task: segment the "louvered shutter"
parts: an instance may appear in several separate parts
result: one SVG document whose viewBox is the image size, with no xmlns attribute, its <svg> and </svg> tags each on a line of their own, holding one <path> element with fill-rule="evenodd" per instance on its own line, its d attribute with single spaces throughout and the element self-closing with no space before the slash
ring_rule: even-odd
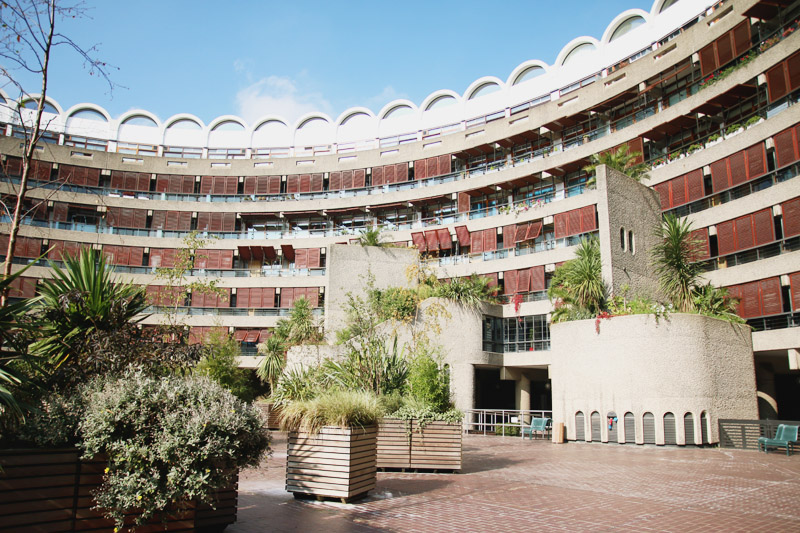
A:
<svg viewBox="0 0 800 533">
<path fill-rule="evenodd" d="M 306 297 L 309 301 L 311 309 L 319 307 L 319 289 L 315 287 L 313 288 L 306 288 Z"/>
<path fill-rule="evenodd" d="M 740 56 L 746 52 L 751 46 L 751 32 L 749 20 L 745 20 L 745 21 L 736 26 L 731 32 L 735 56 Z"/>
<path fill-rule="evenodd" d="M 437 232 L 439 242 L 439 246 L 441 250 L 448 250 L 452 249 L 452 239 L 448 229 L 438 229 Z"/>
<path fill-rule="evenodd" d="M 527 225 L 526 240 L 534 240 L 540 236 L 543 226 L 542 221 L 533 221 Z M 592 216 L 592 222 L 594 219 Z"/>
<path fill-rule="evenodd" d="M 310 183 L 310 192 L 323 192 L 323 175 L 319 173 L 311 174 Z"/>
<path fill-rule="evenodd" d="M 237 297 L 236 308 L 250 308 L 250 292 L 254 289 L 246 288 L 238 288 L 237 291 Z"/>
<path fill-rule="evenodd" d="M 730 183 L 728 171 L 728 167 L 727 158 L 711 163 L 712 188 L 715 193 L 725 190 L 730 187 Z"/>
<path fill-rule="evenodd" d="M 342 188 L 348 190 L 353 188 L 354 184 L 353 175 L 352 171 L 342 171 Z"/>
<path fill-rule="evenodd" d="M 292 308 L 294 303 L 294 288 L 282 288 L 281 291 L 281 308 Z"/>
<path fill-rule="evenodd" d="M 294 194 L 299 193 L 299 176 L 287 176 L 287 188 L 286 190 L 287 194 Z"/>
<path fill-rule="evenodd" d="M 483 231 L 475 231 L 471 233 L 471 253 L 483 253 Z"/>
<path fill-rule="evenodd" d="M 581 222 L 582 220 L 581 211 L 577 209 L 568 212 L 568 235 L 572 235 L 576 234 L 581 233 L 582 224 Z"/>
<path fill-rule="evenodd" d="M 166 229 L 166 211 L 154 211 L 151 220 L 151 229 L 158 230 L 162 230 Z"/>
<path fill-rule="evenodd" d="M 782 313 L 783 309 L 780 280 L 778 277 L 775 277 L 759 281 L 760 299 L 761 307 L 760 316 L 768 316 Z"/>
<path fill-rule="evenodd" d="M 716 224 L 719 255 L 722 256 L 736 252 L 736 247 L 734 227 L 734 221 L 728 221 Z"/>
<path fill-rule="evenodd" d="M 531 291 L 534 292 L 538 291 L 542 291 L 546 289 L 545 270 L 544 266 L 542 265 L 540 266 L 535 266 L 530 268 L 531 274 Z"/>
<path fill-rule="evenodd" d="M 319 248 L 308 249 L 308 268 L 319 268 L 321 265 L 321 252 Z"/>
<path fill-rule="evenodd" d="M 791 56 L 785 61 L 789 90 L 793 91 L 800 88 L 800 51 Z"/>
<path fill-rule="evenodd" d="M 567 213 L 558 213 L 554 215 L 554 220 L 555 238 L 560 239 L 568 236 Z"/>
<path fill-rule="evenodd" d="M 439 175 L 438 168 L 438 158 L 436 157 L 426 158 L 426 173 L 427 177 L 434 177 Z"/>
<path fill-rule="evenodd" d="M 796 132 L 791 128 L 779 133 L 773 136 L 776 157 L 777 167 L 782 168 L 798 160 L 797 143 L 794 138 Z"/>
<path fill-rule="evenodd" d="M 129 266 L 142 266 L 144 261 L 143 262 L 144 256 L 144 248 L 140 247 L 130 247 Z"/>
<path fill-rule="evenodd" d="M 526 236 L 528 232 L 528 224 L 520 224 L 516 226 L 514 242 L 517 243 L 523 242 L 526 240 Z"/>
<path fill-rule="evenodd" d="M 525 293 L 530 291 L 531 283 L 531 271 L 529 268 L 517 270 L 517 284 L 516 291 L 520 293 Z"/>
<path fill-rule="evenodd" d="M 747 178 L 750 180 L 764 175 L 767 171 L 765 147 L 763 142 L 746 149 L 747 163 Z"/>
<path fill-rule="evenodd" d="M 353 171 L 353 188 L 362 188 L 366 187 L 366 169 L 358 169 Z"/>
<path fill-rule="evenodd" d="M 331 172 L 329 176 L 329 190 L 334 191 L 341 190 L 341 172 Z"/>
<path fill-rule="evenodd" d="M 755 237 L 753 231 L 753 218 L 751 214 L 735 219 L 735 241 L 737 250 L 741 250 L 751 248 L 755 245 Z"/>
<path fill-rule="evenodd" d="M 702 198 L 705 196 L 704 192 L 703 177 L 702 170 L 699 169 L 686 174 L 687 196 L 687 202 L 693 202 Z"/>
<path fill-rule="evenodd" d="M 67 203 L 58 202 L 54 202 L 53 207 L 53 222 L 68 222 L 68 215 L 69 207 Z"/>
<path fill-rule="evenodd" d="M 305 174 L 300 176 L 300 182 L 299 187 L 300 193 L 311 193 L 311 174 Z"/>
<path fill-rule="evenodd" d="M 790 274 L 790 283 L 791 303 L 792 309 L 795 313 L 800 311 L 800 272 Z"/>
<path fill-rule="evenodd" d="M 659 195 L 660 203 L 662 211 L 669 209 L 671 207 L 670 200 L 670 182 L 664 182 L 654 186 L 654 188 Z"/>
<path fill-rule="evenodd" d="M 438 163 L 437 167 L 439 175 L 446 175 L 451 173 L 451 157 L 449 154 L 445 154 L 438 157 Z"/>
<path fill-rule="evenodd" d="M 469 213 L 471 206 L 471 201 L 469 194 L 463 192 L 459 192 L 457 198 L 457 208 L 459 213 Z"/>
<path fill-rule="evenodd" d="M 710 248 L 707 228 L 703 228 L 692 231 L 690 238 L 693 243 L 695 244 L 692 256 L 692 261 L 698 261 L 705 260 L 710 258 Z M 721 251 L 719 255 L 723 255 Z"/>
<path fill-rule="evenodd" d="M 701 71 L 703 76 L 706 76 L 717 69 L 717 63 L 716 54 L 714 48 L 714 42 L 701 49 L 699 53 L 701 66 Z"/>
<path fill-rule="evenodd" d="M 394 165 L 388 165 L 383 167 L 383 174 L 384 184 L 392 184 L 396 182 L 395 175 L 395 169 Z"/>
<path fill-rule="evenodd" d="M 770 243 L 775 240 L 774 225 L 774 221 L 771 209 L 768 208 L 755 213 L 752 215 L 754 235 L 754 245 L 758 246 Z"/>
<path fill-rule="evenodd" d="M 715 45 L 717 54 L 717 63 L 719 67 L 725 66 L 728 63 L 733 59 L 733 49 L 730 32 L 726 32 L 715 41 Z"/>
<path fill-rule="evenodd" d="M 435 230 L 432 230 L 424 232 L 426 241 L 427 249 L 429 251 L 439 251 L 439 242 L 438 237 Z"/>
<path fill-rule="evenodd" d="M 462 247 L 469 246 L 471 242 L 470 233 L 466 226 L 459 226 L 455 228 L 459 244 Z"/>
<path fill-rule="evenodd" d="M 419 252 L 425 252 L 427 249 L 424 233 L 420 232 L 415 232 L 411 234 L 412 240 L 414 245 L 418 248 Z"/>
<path fill-rule="evenodd" d="M 784 238 L 792 237 L 800 234 L 800 198 L 795 198 L 781 204 L 782 213 L 783 233 Z"/>
<path fill-rule="evenodd" d="M 269 176 L 269 189 L 268 194 L 273 195 L 280 194 L 281 186 L 281 176 Z"/>
<path fill-rule="evenodd" d="M 747 181 L 747 165 L 745 159 L 745 151 L 740 151 L 728 157 L 729 170 L 731 182 L 731 186 L 737 186 Z"/>
<path fill-rule="evenodd" d="M 300 269 L 308 269 L 308 253 L 307 249 L 297 249 L 295 255 L 295 268 Z"/>
<path fill-rule="evenodd" d="M 380 186 L 384 185 L 384 171 L 383 167 L 373 167 L 372 172 L 372 186 Z"/>
<path fill-rule="evenodd" d="M 397 183 L 403 182 L 407 182 L 409 176 L 408 163 L 400 163 L 395 165 L 395 178 Z"/>
<path fill-rule="evenodd" d="M 671 180 L 669 182 L 670 187 L 671 207 L 683 205 L 687 202 L 686 185 L 686 180 L 685 176 L 681 176 Z"/>
<path fill-rule="evenodd" d="M 508 248 L 514 248 L 515 246 L 516 225 L 509 225 L 503 227 L 503 247 L 507 249 Z"/>
<path fill-rule="evenodd" d="M 504 295 L 514 295 L 517 291 L 517 271 L 508 271 L 504 272 Z"/>
<path fill-rule="evenodd" d="M 260 178 L 252 176 L 248 176 L 244 178 L 243 193 L 246 195 L 252 195 L 256 194 L 257 182 Z"/>
<path fill-rule="evenodd" d="M 740 316 L 744 318 L 751 318 L 759 316 L 761 311 L 759 292 L 759 282 L 752 282 L 741 285 L 742 292 L 742 296 L 739 309 Z"/>
<path fill-rule="evenodd" d="M 425 160 L 418 160 L 414 162 L 414 176 L 415 180 L 422 180 L 428 178 L 427 171 L 426 173 L 427 168 Z"/>
<path fill-rule="evenodd" d="M 767 71 L 766 75 L 769 100 L 769 104 L 783 97 L 787 94 L 787 82 L 784 63 L 782 62 Z"/>
<path fill-rule="evenodd" d="M 200 190 L 200 194 L 206 195 L 211 194 L 213 190 L 214 180 L 213 176 L 202 176 L 201 179 Z"/>
<path fill-rule="evenodd" d="M 484 229 L 483 250 L 485 252 L 497 251 L 497 232 L 495 228 Z"/>
<path fill-rule="evenodd" d="M 488 273 L 486 274 L 482 274 L 482 277 L 485 277 L 489 279 L 487 286 L 491 288 L 499 286 L 498 285 L 498 274 L 496 273 Z"/>
</svg>

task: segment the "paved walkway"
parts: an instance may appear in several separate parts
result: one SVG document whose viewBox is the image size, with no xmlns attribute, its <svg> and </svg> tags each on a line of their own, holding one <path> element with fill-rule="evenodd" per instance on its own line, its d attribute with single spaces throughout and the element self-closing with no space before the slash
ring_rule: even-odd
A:
<svg viewBox="0 0 800 533">
<path fill-rule="evenodd" d="M 377 489 L 367 498 L 354 504 L 294 500 L 284 489 L 286 437 L 274 432 L 273 456 L 260 468 L 241 473 L 238 519 L 226 532 L 304 531 L 325 533 L 389 531 L 415 532 L 480 531 L 624 531 L 628 532 L 679 531 L 755 532 L 760 531 L 800 532 L 800 453 L 787 458 L 784 452 L 759 453 L 752 451 L 584 444 L 553 445 L 548 441 L 532 441 L 509 437 L 467 436 L 464 441 L 464 469 L 462 474 L 378 473 Z"/>
</svg>

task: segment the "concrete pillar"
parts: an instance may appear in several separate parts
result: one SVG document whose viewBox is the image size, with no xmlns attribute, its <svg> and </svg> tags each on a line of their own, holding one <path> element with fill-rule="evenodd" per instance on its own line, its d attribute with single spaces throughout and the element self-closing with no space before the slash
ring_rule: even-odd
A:
<svg viewBox="0 0 800 533">
<path fill-rule="evenodd" d="M 531 392 L 531 383 L 529 378 L 520 372 L 520 377 L 516 381 L 516 408 L 520 410 L 530 410 L 531 406 L 531 400 L 530 396 Z"/>
<path fill-rule="evenodd" d="M 475 370 L 472 364 L 459 363 L 450 365 L 451 377 L 451 390 L 455 407 L 460 410 L 465 412 L 475 408 Z"/>
</svg>

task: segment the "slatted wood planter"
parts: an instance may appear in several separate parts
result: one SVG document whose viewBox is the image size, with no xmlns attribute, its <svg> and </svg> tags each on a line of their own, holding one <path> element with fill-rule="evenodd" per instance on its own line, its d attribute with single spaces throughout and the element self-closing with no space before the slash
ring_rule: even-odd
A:
<svg viewBox="0 0 800 533">
<path fill-rule="evenodd" d="M 461 469 L 462 457 L 462 423 L 428 422 L 423 429 L 416 420 L 408 421 L 397 419 L 380 419 L 377 443 L 377 467 L 382 468 L 390 468 L 436 470 L 448 470 L 457 471 Z"/>
<path fill-rule="evenodd" d="M 376 486 L 376 451 L 377 429 L 375 425 L 363 428 L 350 428 L 324 427 L 317 435 L 301 432 L 291 432 L 288 439 L 287 458 L 286 490 L 293 493 L 298 497 L 336 498 L 348 502 L 364 496 Z"/>
<path fill-rule="evenodd" d="M 80 450 L 72 448 L 58 449 L 0 450 L 0 465 L 4 471 L 0 474 L 0 530 L 4 532 L 61 531 L 111 531 L 114 527 L 113 522 L 103 517 L 102 513 L 91 508 L 95 505 L 92 494 L 102 482 L 103 473 L 107 465 L 105 458 L 97 457 L 91 460 L 80 460 Z M 237 496 L 237 487 L 235 482 L 233 486 L 217 491 L 216 510 L 207 505 L 196 506 L 192 503 L 185 509 L 168 516 L 164 525 L 159 517 L 149 525 L 137 528 L 138 532 L 177 531 L 221 531 L 228 525 L 236 522 Z"/>
</svg>

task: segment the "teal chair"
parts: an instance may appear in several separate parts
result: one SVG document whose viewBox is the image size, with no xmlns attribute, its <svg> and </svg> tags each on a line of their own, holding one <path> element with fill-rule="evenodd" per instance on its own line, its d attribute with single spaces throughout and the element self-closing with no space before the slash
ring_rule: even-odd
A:
<svg viewBox="0 0 800 533">
<path fill-rule="evenodd" d="M 522 427 L 522 434 L 523 440 L 526 435 L 529 435 L 532 441 L 534 433 L 541 433 L 544 437 L 548 430 L 549 431 L 551 420 L 550 418 L 533 418 L 530 427 Z"/>
<path fill-rule="evenodd" d="M 798 426 L 780 424 L 778 427 L 774 438 L 760 437 L 758 441 L 759 450 L 761 450 L 763 445 L 763 451 L 767 453 L 767 447 L 785 447 L 787 456 L 790 455 L 794 445 L 798 439 Z"/>
</svg>

